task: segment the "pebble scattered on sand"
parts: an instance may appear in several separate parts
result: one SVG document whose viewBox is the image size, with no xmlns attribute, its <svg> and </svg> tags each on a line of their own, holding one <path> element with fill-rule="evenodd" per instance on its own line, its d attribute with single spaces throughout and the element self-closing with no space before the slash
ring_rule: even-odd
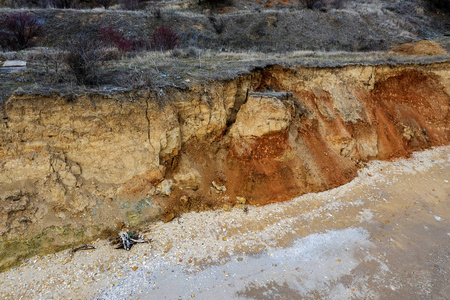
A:
<svg viewBox="0 0 450 300">
<path fill-rule="evenodd" d="M 43 256 L 37 256 L 26 260 L 18 267 L 0 274 L 0 299 L 88 299 L 92 298 L 109 299 L 130 299 L 145 298 L 143 294 L 150 287 L 156 289 L 154 278 L 160 274 L 171 273 L 176 277 L 179 271 L 194 274 L 206 269 L 211 265 L 218 266 L 230 263 L 247 264 L 252 256 L 259 253 L 267 253 L 271 257 L 278 249 L 289 246 L 299 237 L 316 232 L 322 232 L 331 226 L 337 226 L 336 218 L 346 211 L 355 211 L 354 215 L 358 222 L 370 222 L 374 216 L 374 212 L 364 207 L 369 203 L 386 204 L 389 200 L 389 195 L 377 187 L 380 183 L 389 184 L 396 182 L 402 176 L 415 174 L 450 161 L 450 147 L 446 146 L 415 153 L 411 159 L 400 159 L 393 162 L 375 161 L 369 163 L 367 168 L 361 169 L 357 178 L 342 187 L 316 194 L 307 194 L 283 203 L 272 204 L 262 207 L 249 207 L 248 213 L 236 207 L 227 212 L 223 210 L 185 214 L 169 223 L 158 222 L 150 225 L 142 230 L 144 237 L 153 239 L 152 243 L 135 245 L 130 251 L 116 250 L 106 241 L 98 240 L 90 244 L 96 249 L 75 252 L 71 257 L 69 250 Z M 233 278 L 236 274 L 228 270 L 223 270 L 222 277 Z M 179 296 L 185 298 L 198 298 L 195 292 Z M 435 220 L 440 221 L 441 217 L 434 215 Z M 195 286 L 202 282 L 190 282 Z M 390 238 L 391 243 L 396 243 L 394 239 Z M 219 276 L 216 272 L 210 276 Z"/>
</svg>

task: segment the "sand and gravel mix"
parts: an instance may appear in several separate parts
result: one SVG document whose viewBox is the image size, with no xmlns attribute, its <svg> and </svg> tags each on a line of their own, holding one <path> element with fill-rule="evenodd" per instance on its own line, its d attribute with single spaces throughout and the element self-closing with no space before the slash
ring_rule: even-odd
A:
<svg viewBox="0 0 450 300">
<path fill-rule="evenodd" d="M 411 158 L 392 161 L 373 161 L 359 171 L 359 176 L 344 186 L 325 192 L 304 195 L 286 202 L 263 206 L 185 214 L 168 223 L 153 223 L 141 231 L 146 238 L 152 238 L 152 243 L 135 245 L 130 251 L 115 250 L 108 241 L 101 240 L 91 243 L 96 249 L 72 253 L 68 250 L 50 255 L 31 257 L 20 266 L 0 274 L 0 299 L 257 299 L 339 298 L 394 299 L 409 297 L 444 299 L 450 295 L 448 284 L 450 227 L 448 221 L 450 214 L 450 145 L 415 153 Z"/>
</svg>

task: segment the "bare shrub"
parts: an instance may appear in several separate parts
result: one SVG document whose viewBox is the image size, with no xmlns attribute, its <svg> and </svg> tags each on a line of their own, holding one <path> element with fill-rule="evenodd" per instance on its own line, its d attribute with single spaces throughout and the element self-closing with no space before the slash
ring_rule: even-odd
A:
<svg viewBox="0 0 450 300">
<path fill-rule="evenodd" d="M 61 9 L 76 8 L 78 4 L 77 1 L 78 0 L 49 0 L 49 5 L 52 7 Z"/>
<path fill-rule="evenodd" d="M 99 39 L 103 44 L 117 47 L 120 51 L 124 52 L 135 51 L 144 49 L 148 46 L 146 41 L 142 39 L 138 39 L 126 38 L 123 33 L 109 26 L 100 28 L 100 32 Z"/>
<path fill-rule="evenodd" d="M 336 9 L 340 9 L 344 8 L 345 4 L 345 0 L 329 0 L 327 3 L 329 7 Z"/>
<path fill-rule="evenodd" d="M 162 27 L 157 27 L 154 31 L 151 38 L 151 46 L 153 50 L 160 50 L 158 51 L 169 50 L 174 49 L 179 46 L 179 38 L 177 32 L 176 32 L 169 26 L 160 26 Z"/>
<path fill-rule="evenodd" d="M 42 8 L 46 8 L 48 4 L 46 0 L 10 0 L 2 1 L 0 0 L 0 6 L 8 6 L 11 8 L 32 8 L 37 7 Z"/>
<path fill-rule="evenodd" d="M 448 15 L 450 15 L 450 1 L 446 0 L 424 0 L 424 3 L 427 8 L 433 10 L 439 10 L 446 13 Z"/>
<path fill-rule="evenodd" d="M 307 9 L 317 9 L 321 8 L 325 6 L 325 4 L 323 0 L 300 0 L 300 3 L 304 5 Z"/>
<path fill-rule="evenodd" d="M 78 84 L 94 85 L 98 84 L 99 77 L 98 79 L 99 66 L 104 57 L 104 52 L 99 43 L 88 38 L 82 34 L 74 37 L 70 40 L 65 48 L 65 63 L 75 77 Z"/>
<path fill-rule="evenodd" d="M 23 12 L 21 13 L 11 13 L 3 16 L 0 20 L 0 45 L 3 49 L 7 49 L 16 51 L 25 49 L 35 45 L 38 37 L 42 36 L 43 32 L 43 28 L 42 26 L 35 17 L 28 13 Z"/>
<path fill-rule="evenodd" d="M 99 5 L 100 5 L 106 9 L 107 9 L 114 4 L 115 1 L 113 0 L 95 0 L 95 3 Z"/>
<path fill-rule="evenodd" d="M 120 7 L 124 10 L 138 10 L 139 8 L 139 0 L 119 0 Z"/>
<path fill-rule="evenodd" d="M 188 58 L 199 57 L 199 56 L 201 53 L 201 49 L 195 48 L 197 47 L 190 46 L 190 47 L 183 49 L 176 49 L 172 52 L 172 56 L 174 57 L 181 58 Z"/>
<path fill-rule="evenodd" d="M 162 10 L 158 7 L 152 7 L 150 11 L 151 11 L 151 13 L 155 18 L 160 19 L 162 18 Z"/>
<path fill-rule="evenodd" d="M 267 24 L 265 20 L 260 20 L 260 21 L 255 23 L 254 25 L 250 30 L 250 31 L 253 35 L 264 36 L 267 34 L 266 29 L 266 24 Z"/>
<path fill-rule="evenodd" d="M 47 50 L 34 55 L 33 59 L 43 62 L 45 74 L 46 74 L 45 79 L 51 82 L 58 82 L 62 81 L 64 77 L 63 66 L 65 57 L 64 52 L 55 50 Z"/>
<path fill-rule="evenodd" d="M 352 51 L 361 51 L 365 52 L 372 51 L 378 51 L 385 48 L 385 41 L 381 39 L 376 39 L 369 37 L 359 37 L 355 39 Z"/>
<path fill-rule="evenodd" d="M 122 56 L 122 52 L 120 52 L 117 48 L 113 47 L 106 47 L 102 49 L 103 55 L 102 57 L 104 62 L 105 61 L 120 60 Z"/>
<path fill-rule="evenodd" d="M 209 18 L 209 20 L 211 23 L 213 28 L 217 34 L 222 34 L 225 28 L 225 24 L 222 19 L 219 19 L 217 18 L 213 15 L 212 14 Z"/>
<path fill-rule="evenodd" d="M 233 4 L 231 0 L 199 0 L 199 5 L 205 7 L 213 9 L 218 9 L 226 6 L 230 6 Z"/>
<path fill-rule="evenodd" d="M 155 75 L 152 69 L 148 69 L 142 70 L 136 69 L 130 72 L 126 72 L 117 78 L 116 84 L 130 88 L 135 89 L 150 89 L 153 85 L 153 78 Z"/>
<path fill-rule="evenodd" d="M 394 2 L 396 1 L 387 3 L 384 7 L 385 8 L 398 14 L 408 16 L 412 15 L 415 13 L 417 5 L 416 3 L 412 1 L 404 0 L 405 1 Z"/>
</svg>

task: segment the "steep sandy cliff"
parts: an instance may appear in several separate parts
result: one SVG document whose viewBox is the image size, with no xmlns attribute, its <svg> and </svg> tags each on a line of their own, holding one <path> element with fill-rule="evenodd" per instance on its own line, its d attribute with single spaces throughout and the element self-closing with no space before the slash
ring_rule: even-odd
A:
<svg viewBox="0 0 450 300">
<path fill-rule="evenodd" d="M 33 254 L 53 251 L 110 234 L 123 224 L 134 226 L 157 219 L 168 221 L 185 211 L 249 204 L 258 205 L 285 200 L 304 193 L 322 191 L 347 183 L 356 176 L 358 168 L 368 160 L 407 156 L 411 151 L 448 143 L 450 138 L 449 108 L 450 104 L 450 62 L 426 65 L 380 66 L 351 66 L 332 68 L 310 68 L 300 67 L 289 69 L 273 66 L 233 80 L 193 86 L 188 90 L 167 89 L 158 93 L 131 93 L 111 96 L 87 95 L 76 97 L 15 96 L 7 101 L 0 127 L 0 269 L 12 265 L 19 259 Z"/>
</svg>

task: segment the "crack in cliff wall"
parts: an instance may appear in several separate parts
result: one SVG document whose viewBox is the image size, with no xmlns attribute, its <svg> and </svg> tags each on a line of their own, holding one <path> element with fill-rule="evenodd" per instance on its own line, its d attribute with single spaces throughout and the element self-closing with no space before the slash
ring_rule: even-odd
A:
<svg viewBox="0 0 450 300">
<path fill-rule="evenodd" d="M 149 117 L 149 101 L 151 101 L 147 98 L 145 101 L 146 104 L 145 113 L 148 124 L 148 130 L 147 135 L 148 133 L 148 142 L 150 146 L 150 148 L 151 146 L 154 152 L 155 150 L 155 149 L 151 141 L 151 121 Z"/>
</svg>

